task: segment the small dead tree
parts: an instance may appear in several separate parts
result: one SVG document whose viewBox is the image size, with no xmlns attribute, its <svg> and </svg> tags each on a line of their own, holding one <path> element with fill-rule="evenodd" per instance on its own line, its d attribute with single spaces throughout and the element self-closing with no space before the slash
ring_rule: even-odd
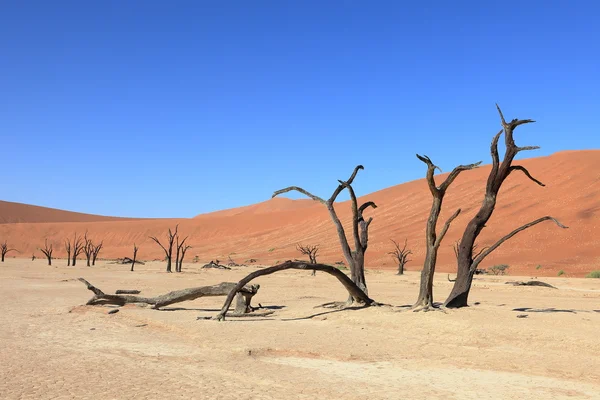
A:
<svg viewBox="0 0 600 400">
<path fill-rule="evenodd" d="M 167 264 L 166 272 L 171 273 L 172 271 L 172 262 L 173 248 L 174 242 L 178 232 L 178 226 L 177 224 L 173 233 L 169 227 L 167 239 L 168 242 L 167 247 L 163 246 L 157 237 L 151 236 L 149 238 L 156 242 L 162 249 L 165 253 Z"/>
<path fill-rule="evenodd" d="M 442 184 L 438 188 L 434 177 L 435 169 L 440 169 L 426 156 L 417 155 L 417 158 L 427 165 L 426 179 L 433 199 L 430 215 L 427 222 L 426 233 L 426 256 L 423 268 L 421 274 L 420 289 L 419 296 L 413 307 L 414 312 L 422 310 L 427 311 L 434 308 L 433 297 L 433 281 L 437 259 L 438 249 L 453 220 L 460 214 L 461 209 L 459 209 L 447 220 L 439 234 L 436 233 L 437 222 L 440 214 L 444 197 L 448 188 L 462 171 L 470 170 L 475 168 L 482 162 L 466 165 L 462 165 L 458 166 L 450 173 Z"/>
<path fill-rule="evenodd" d="M 134 242 L 133 249 L 133 256 L 131 264 L 131 268 L 130 271 L 133 272 L 134 270 L 134 266 L 135 266 L 138 249 L 138 248 Z"/>
<path fill-rule="evenodd" d="M 392 239 L 390 239 L 394 245 L 395 248 L 394 251 L 388 253 L 398 264 L 398 270 L 397 275 L 403 275 L 404 273 L 405 266 L 409 261 L 408 256 L 412 254 L 412 250 L 407 250 L 407 238 L 405 241 L 403 248 L 400 248 L 399 244 Z"/>
<path fill-rule="evenodd" d="M 0 244 L 0 248 L 1 262 L 4 262 L 6 254 L 12 251 L 17 251 L 16 249 L 8 247 L 7 241 L 4 241 L 4 242 Z"/>
<path fill-rule="evenodd" d="M 48 265 L 51 266 L 52 264 L 52 260 L 53 246 L 52 244 L 48 244 L 48 240 L 46 238 L 45 241 L 45 247 L 42 249 L 41 247 L 40 250 L 46 257 L 48 261 Z"/>
<path fill-rule="evenodd" d="M 65 239 L 65 249 L 67 253 L 67 266 L 70 266 L 71 260 L 71 251 L 72 251 L 70 239 Z"/>
<path fill-rule="evenodd" d="M 352 184 L 359 170 L 365 169 L 362 165 L 358 165 L 354 170 L 350 178 L 346 181 L 338 180 L 339 184 L 329 199 L 325 200 L 319 197 L 314 195 L 302 188 L 295 186 L 288 187 L 274 192 L 273 197 L 292 191 L 297 191 L 316 201 L 325 205 L 337 229 L 338 236 L 342 249 L 344 255 L 350 268 L 352 281 L 366 294 L 368 293 L 364 270 L 365 253 L 368 246 L 368 228 L 373 219 L 371 216 L 368 220 L 364 220 L 363 213 L 368 207 L 377 208 L 374 202 L 369 201 L 358 207 L 357 200 Z M 334 203 L 338 196 L 344 189 L 348 190 L 351 198 L 352 218 L 352 234 L 354 241 L 354 250 L 351 250 L 347 237 L 341 222 L 334 208 Z M 353 295 L 348 302 L 362 302 L 361 298 Z"/>
<path fill-rule="evenodd" d="M 317 258 L 316 258 L 319 248 L 318 244 L 313 246 L 311 245 L 305 245 L 297 244 L 296 247 L 299 252 L 304 255 L 308 256 L 311 264 L 316 264 L 317 262 Z M 316 270 L 312 270 L 312 276 L 316 276 Z"/>
<path fill-rule="evenodd" d="M 84 238 L 83 251 L 86 257 L 87 265 L 89 268 L 91 265 L 91 260 L 93 253 L 95 247 L 92 241 L 92 240 L 87 237 L 87 231 L 84 235 Z"/>
<path fill-rule="evenodd" d="M 186 236 L 180 243 L 179 239 L 179 235 L 177 235 L 176 240 L 176 272 L 181 272 L 181 263 L 183 262 L 183 258 L 187 249 L 191 248 L 191 246 L 186 246 L 185 243 L 188 237 Z M 181 259 L 180 257 L 181 254 Z"/>
<path fill-rule="evenodd" d="M 80 255 L 83 250 L 84 252 L 85 245 L 86 243 L 82 237 L 77 235 L 77 233 L 76 232 L 71 246 L 72 254 L 72 263 L 71 261 L 72 266 L 76 266 L 77 257 Z"/>
<path fill-rule="evenodd" d="M 551 216 L 543 217 L 517 228 L 500 239 L 494 245 L 474 255 L 474 244 L 492 215 L 495 208 L 498 193 L 505 180 L 512 172 L 519 171 L 535 183 L 541 186 L 545 186 L 542 182 L 532 177 L 528 170 L 520 165 L 511 165 L 515 157 L 521 151 L 538 149 L 538 146 L 530 146 L 520 147 L 516 145 L 513 137 L 514 131 L 518 126 L 534 122 L 530 119 L 522 120 L 516 119 L 506 122 L 500 107 L 496 105 L 500 118 L 502 128 L 494 137 L 491 144 L 492 165 L 486 186 L 486 190 L 482 204 L 478 212 L 468 223 L 459 244 L 457 267 L 457 276 L 452 290 L 445 303 L 445 307 L 457 308 L 467 306 L 473 278 L 479 264 L 493 251 L 506 241 L 518 233 L 539 223 L 549 220 L 555 222 L 560 228 L 568 228 Z M 503 161 L 500 163 L 498 148 L 499 137 L 504 133 L 506 148 Z"/>
<path fill-rule="evenodd" d="M 97 259 L 99 253 L 103 247 L 103 241 L 101 241 L 97 246 L 96 244 L 93 248 L 92 257 L 92 266 L 95 266 L 95 263 Z"/>
</svg>

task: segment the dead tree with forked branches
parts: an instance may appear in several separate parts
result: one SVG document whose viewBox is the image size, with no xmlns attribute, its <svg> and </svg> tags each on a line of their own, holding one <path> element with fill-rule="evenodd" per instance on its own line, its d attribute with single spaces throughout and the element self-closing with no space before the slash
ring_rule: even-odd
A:
<svg viewBox="0 0 600 400">
<path fill-rule="evenodd" d="M 433 281 L 437 259 L 438 249 L 452 222 L 460 213 L 462 209 L 459 209 L 446 221 L 438 235 L 436 231 L 437 222 L 441 211 L 444 196 L 449 187 L 462 171 L 470 170 L 476 168 L 482 162 L 466 165 L 462 165 L 458 166 L 451 172 L 440 186 L 437 186 L 434 177 L 435 169 L 440 169 L 426 156 L 417 155 L 417 158 L 427 165 L 426 179 L 433 198 L 431 209 L 426 228 L 426 256 L 423 268 L 421 274 L 419 297 L 413 307 L 413 311 L 428 311 L 434 308 L 433 295 Z"/>
<path fill-rule="evenodd" d="M 72 260 L 71 264 L 72 266 L 76 266 L 77 257 L 81 254 L 82 251 L 84 251 L 85 245 L 86 243 L 83 238 L 75 233 L 75 235 L 73 239 L 73 241 L 70 247 L 72 252 Z"/>
<path fill-rule="evenodd" d="M 178 226 L 177 224 L 173 233 L 169 227 L 167 239 L 168 241 L 167 247 L 163 246 L 157 237 L 151 236 L 149 238 L 156 242 L 162 249 L 165 253 L 167 263 L 166 272 L 171 273 L 172 271 L 172 263 L 173 247 L 175 239 L 178 233 Z"/>
<path fill-rule="evenodd" d="M 103 247 L 103 241 L 102 241 L 97 245 L 93 246 L 92 259 L 92 266 L 95 266 L 95 263 L 99 254 L 99 253 Z"/>
<path fill-rule="evenodd" d="M 17 251 L 17 250 L 13 248 L 9 248 L 6 239 L 4 242 L 0 244 L 0 252 L 1 262 L 4 262 L 6 254 L 12 251 Z"/>
<path fill-rule="evenodd" d="M 532 177 L 528 170 L 520 165 L 512 165 L 515 156 L 522 151 L 538 149 L 538 146 L 530 146 L 520 147 L 516 145 L 513 137 L 514 131 L 518 126 L 534 122 L 529 119 L 524 120 L 514 119 L 509 122 L 506 121 L 500 108 L 496 105 L 500 117 L 502 128 L 494 137 L 491 144 L 492 167 L 486 185 L 486 190 L 482 204 L 478 212 L 468 223 L 459 244 L 457 267 L 457 276 L 452 290 L 444 305 L 453 308 L 468 306 L 468 298 L 474 274 L 479 264 L 493 251 L 506 241 L 518 233 L 539 223 L 549 220 L 555 222 L 560 228 L 568 228 L 551 216 L 543 217 L 521 226 L 501 238 L 495 243 L 478 254 L 474 254 L 474 245 L 479 235 L 491 217 L 495 208 L 499 190 L 506 179 L 512 172 L 519 171 L 535 183 L 541 186 L 545 186 L 542 182 Z M 503 161 L 500 163 L 498 148 L 498 141 L 503 132 L 505 140 L 505 152 Z"/>
<path fill-rule="evenodd" d="M 93 253 L 95 247 L 92 241 L 92 240 L 87 237 L 87 231 L 84 235 L 84 238 L 83 251 L 86 257 L 87 265 L 89 268 L 91 265 L 91 260 Z"/>
<path fill-rule="evenodd" d="M 370 201 L 363 204 L 359 207 L 357 204 L 357 199 L 352 184 L 359 170 L 365 169 L 362 165 L 358 165 L 354 170 L 350 178 L 346 181 L 338 180 L 339 184 L 329 199 L 325 200 L 309 192 L 302 188 L 295 186 L 288 187 L 274 192 L 273 197 L 292 191 L 297 191 L 316 201 L 325 205 L 337 229 L 338 236 L 342 249 L 344 255 L 350 268 L 352 281 L 366 294 L 368 293 L 364 270 L 365 253 L 368 246 L 368 228 L 373 219 L 371 216 L 368 220 L 364 220 L 363 213 L 369 207 L 376 208 L 375 203 Z M 351 250 L 347 237 L 341 222 L 334 208 L 334 203 L 338 196 L 344 189 L 348 190 L 351 198 L 352 216 L 352 234 L 354 241 L 354 250 Z M 347 303 L 358 302 L 362 302 L 361 298 L 356 296 L 351 296 Z"/>
<path fill-rule="evenodd" d="M 52 264 L 52 260 L 53 246 L 52 244 L 48 244 L 48 240 L 46 238 L 45 241 L 45 247 L 42 249 L 41 247 L 40 250 L 46 257 L 48 261 L 48 265 L 51 266 Z"/>
<path fill-rule="evenodd" d="M 177 236 L 176 241 L 176 272 L 180 273 L 181 271 L 183 261 L 186 251 L 192 246 L 185 245 L 185 243 L 188 237 L 185 237 L 180 243 L 179 240 L 179 236 Z"/>
<path fill-rule="evenodd" d="M 65 250 L 67 254 L 67 266 L 70 266 L 71 260 L 71 250 L 72 252 L 71 244 L 70 240 L 68 238 L 66 239 L 65 240 Z"/>
<path fill-rule="evenodd" d="M 319 248 L 318 244 L 313 246 L 311 245 L 305 245 L 297 244 L 296 247 L 299 252 L 304 255 L 308 256 L 311 264 L 316 264 L 317 262 L 317 258 L 316 258 Z M 316 270 L 312 270 L 312 275 L 315 276 L 316 274 Z"/>
<path fill-rule="evenodd" d="M 408 256 L 412 254 L 412 250 L 407 250 L 407 238 L 405 241 L 403 248 L 400 248 L 399 244 L 392 239 L 390 239 L 394 245 L 395 248 L 394 251 L 388 253 L 398 264 L 398 270 L 397 275 L 403 275 L 404 273 L 405 266 L 409 261 Z"/>
</svg>

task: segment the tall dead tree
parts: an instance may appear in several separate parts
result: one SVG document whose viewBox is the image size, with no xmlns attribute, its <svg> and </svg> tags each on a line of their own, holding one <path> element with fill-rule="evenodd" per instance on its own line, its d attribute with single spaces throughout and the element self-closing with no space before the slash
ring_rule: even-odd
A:
<svg viewBox="0 0 600 400">
<path fill-rule="evenodd" d="M 172 271 L 172 264 L 173 246 L 175 239 L 177 236 L 178 228 L 177 224 L 173 233 L 169 227 L 167 239 L 168 242 L 167 247 L 163 246 L 160 241 L 156 237 L 150 236 L 150 238 L 158 244 L 163 250 L 165 252 L 167 264 L 166 272 L 171 273 Z"/>
<path fill-rule="evenodd" d="M 136 262 L 137 253 L 138 251 L 138 247 L 137 247 L 134 242 L 133 249 L 133 256 L 131 266 L 131 270 L 129 271 L 133 272 L 134 270 L 134 266 Z"/>
<path fill-rule="evenodd" d="M 89 268 L 91 265 L 91 260 L 93 253 L 95 247 L 92 241 L 92 240 L 87 237 L 87 231 L 84 235 L 83 246 L 83 251 L 86 257 L 87 265 Z"/>
<path fill-rule="evenodd" d="M 178 267 L 178 272 L 182 272 L 182 266 L 185 255 L 188 249 L 192 248 L 192 246 L 186 245 L 181 247 L 181 254 L 179 258 Z"/>
<path fill-rule="evenodd" d="M 71 246 L 72 254 L 72 263 L 71 261 L 72 266 L 76 266 L 77 257 L 79 256 L 84 249 L 85 245 L 85 243 L 84 238 L 83 238 L 75 233 L 75 235 Z"/>
<path fill-rule="evenodd" d="M 71 260 L 71 251 L 72 251 L 70 239 L 66 238 L 68 239 L 65 239 L 65 250 L 67 253 L 67 266 L 70 266 Z"/>
<path fill-rule="evenodd" d="M 45 239 L 45 247 L 42 249 L 41 247 L 40 250 L 46 257 L 48 261 L 48 265 L 50 266 L 52 265 L 52 261 L 53 245 L 48 243 L 47 239 Z"/>
<path fill-rule="evenodd" d="M 351 273 L 351 280 L 366 294 L 368 294 L 367 286 L 364 271 L 364 259 L 368 244 L 368 228 L 373 219 L 371 216 L 368 220 L 364 220 L 363 213 L 368 207 L 377 208 L 376 204 L 370 201 L 363 204 L 359 207 L 357 204 L 357 199 L 352 184 L 359 170 L 365 169 L 362 165 L 358 165 L 354 170 L 350 178 L 346 181 L 338 180 L 339 184 L 329 199 L 325 200 L 319 197 L 314 195 L 302 188 L 295 186 L 288 187 L 274 192 L 273 197 L 291 191 L 297 191 L 325 205 L 337 229 L 338 236 L 342 249 L 342 251 L 348 263 Z M 351 250 L 347 237 L 341 222 L 338 217 L 334 207 L 334 203 L 338 196 L 344 189 L 348 190 L 351 198 L 352 210 L 352 234 L 354 241 L 354 250 Z M 356 296 L 351 296 L 348 302 L 362 302 L 362 299 Z"/>
<path fill-rule="evenodd" d="M 447 220 L 439 234 L 436 233 L 437 222 L 440 214 L 444 197 L 448 188 L 462 171 L 470 170 L 477 167 L 482 162 L 466 165 L 462 165 L 458 166 L 450 173 L 442 184 L 438 187 L 435 182 L 434 173 L 439 167 L 435 166 L 429 157 L 417 155 L 417 158 L 427 165 L 426 179 L 431 193 L 433 197 L 432 205 L 426 228 L 426 256 L 423 268 L 421 274 L 419 297 L 413 307 L 414 311 L 418 311 L 422 310 L 427 311 L 434 308 L 433 297 L 433 281 L 437 259 L 438 249 L 453 220 L 460 214 L 461 209 L 459 209 Z"/>
<path fill-rule="evenodd" d="M 403 275 L 404 273 L 405 266 L 409 261 L 408 256 L 412 254 L 412 250 L 407 250 L 407 238 L 405 241 L 403 248 L 400 248 L 400 245 L 392 239 L 391 240 L 395 248 L 393 252 L 388 252 L 392 257 L 398 265 L 398 270 L 397 275 Z"/>
<path fill-rule="evenodd" d="M 4 262 L 6 254 L 12 251 L 17 251 L 16 249 L 8 247 L 7 241 L 4 241 L 4 242 L 0 244 L 0 248 L 1 262 Z"/>
<path fill-rule="evenodd" d="M 513 135 L 516 128 L 521 125 L 536 122 L 530 119 L 522 120 L 514 119 L 507 123 L 499 106 L 496 105 L 500 118 L 502 128 L 494 137 L 491 144 L 492 167 L 486 185 L 486 190 L 482 204 L 478 212 L 469 222 L 466 227 L 458 247 L 457 276 L 452 290 L 444 305 L 453 308 L 468 306 L 468 298 L 474 274 L 479 264 L 493 251 L 506 241 L 518 233 L 541 222 L 550 220 L 556 223 L 560 228 L 568 228 L 551 216 L 543 217 L 517 228 L 500 239 L 496 243 L 477 254 L 473 254 L 475 242 L 492 215 L 496 205 L 498 192 L 505 180 L 512 172 L 519 171 L 535 183 L 541 186 L 545 186 L 543 183 L 533 177 L 526 168 L 520 165 L 512 165 L 515 156 L 522 151 L 539 149 L 539 146 L 532 146 L 518 147 L 515 143 Z M 506 147 L 503 161 L 500 163 L 498 148 L 499 137 L 504 133 Z"/>
<path fill-rule="evenodd" d="M 311 264 L 316 264 L 317 262 L 317 258 L 316 258 L 319 248 L 318 244 L 313 246 L 311 245 L 305 245 L 297 244 L 296 247 L 299 252 L 304 255 L 308 256 Z M 316 270 L 312 270 L 312 275 L 315 276 L 316 274 Z"/>
<path fill-rule="evenodd" d="M 99 253 L 103 247 L 103 241 L 102 241 L 97 245 L 93 246 L 92 259 L 92 266 L 95 266 L 95 263 L 97 259 Z"/>
</svg>

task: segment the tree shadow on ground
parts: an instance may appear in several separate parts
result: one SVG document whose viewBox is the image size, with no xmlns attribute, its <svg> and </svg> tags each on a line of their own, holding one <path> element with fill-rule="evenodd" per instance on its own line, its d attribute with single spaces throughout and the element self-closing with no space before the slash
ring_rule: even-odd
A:
<svg viewBox="0 0 600 400">
<path fill-rule="evenodd" d="M 572 309 L 564 309 L 548 308 L 538 309 L 527 307 L 523 307 L 521 308 L 515 308 L 511 311 L 524 312 L 529 312 L 550 313 L 572 313 L 576 314 L 578 312 Z"/>
<path fill-rule="evenodd" d="M 294 318 L 280 319 L 283 321 L 291 321 L 306 320 L 314 318 L 320 316 L 331 314 L 344 311 L 361 310 L 369 307 L 360 306 L 356 306 L 354 307 L 348 307 L 336 309 L 334 309 L 322 312 L 303 317 Z"/>
</svg>

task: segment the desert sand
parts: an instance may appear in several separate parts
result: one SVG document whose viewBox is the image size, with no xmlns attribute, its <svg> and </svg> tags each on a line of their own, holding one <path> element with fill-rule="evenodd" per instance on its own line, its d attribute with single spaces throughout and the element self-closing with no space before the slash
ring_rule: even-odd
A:
<svg viewBox="0 0 600 400">
<path fill-rule="evenodd" d="M 128 272 L 129 267 L 101 262 L 95 267 L 67 267 L 58 259 L 51 268 L 42 260 L 9 259 L 0 267 L 0 391 L 2 399 L 156 399 L 160 398 L 209 399 L 600 399 L 600 348 L 597 343 L 600 323 L 600 280 L 556 277 L 543 279 L 559 289 L 508 286 L 504 282 L 531 278 L 511 276 L 477 276 L 471 295 L 472 307 L 444 312 L 413 313 L 405 308 L 417 298 L 418 273 L 397 276 L 391 271 L 367 270 L 367 279 L 372 297 L 391 306 L 341 311 L 316 307 L 320 304 L 347 298 L 343 287 L 330 276 L 320 273 L 313 277 L 308 271 L 286 271 L 256 280 L 262 286 L 253 301 L 276 311 L 268 317 L 230 318 L 223 322 L 196 318 L 214 316 L 222 305 L 223 297 L 198 299 L 157 310 L 130 305 L 109 316 L 112 306 L 84 306 L 91 294 L 76 278 L 83 277 L 107 292 L 119 289 L 141 289 L 143 295 L 156 295 L 175 289 L 238 280 L 257 267 L 240 267 L 230 271 L 200 270 L 200 264 L 186 263 L 181 274 L 164 274 L 164 263 L 156 262 L 137 266 L 135 272 Z M 452 287 L 444 274 L 438 274 L 434 289 L 436 298 L 442 301 Z"/>
<path fill-rule="evenodd" d="M 56 256 L 64 256 L 64 239 L 88 231 L 91 238 L 105 243 L 100 257 L 111 258 L 131 256 L 133 242 L 140 246 L 139 258 L 148 260 L 165 257 L 159 247 L 148 239 L 149 234 L 164 237 L 167 229 L 179 224 L 181 235 L 189 235 L 188 244 L 194 247 L 187 253 L 190 260 L 196 256 L 206 262 L 212 259 L 226 260 L 231 252 L 238 263 L 252 257 L 266 265 L 301 256 L 296 250 L 296 243 L 320 244 L 319 261 L 332 264 L 343 259 L 334 227 L 324 206 L 310 200 L 295 200 L 276 198 L 259 204 L 201 215 L 186 219 L 124 219 L 80 214 L 0 201 L 0 227 L 0 240 L 6 240 L 21 252 L 9 256 L 30 257 L 42 245 L 47 238 L 54 246 Z M 545 183 L 545 187 L 538 186 L 519 172 L 512 173 L 501 189 L 496 210 L 480 238 L 479 246 L 490 245 L 516 227 L 545 215 L 554 216 L 570 228 L 565 231 L 547 221 L 519 234 L 490 255 L 481 266 L 487 268 L 498 263 L 509 264 L 512 274 L 555 276 L 562 270 L 570 277 L 581 277 L 600 266 L 600 150 L 558 152 L 550 156 L 522 160 L 517 162 L 527 167 L 533 176 Z M 410 270 L 420 270 L 425 254 L 425 224 L 431 204 L 431 197 L 424 178 L 362 196 L 361 201 L 374 201 L 379 207 L 366 213 L 374 218 L 369 231 L 370 242 L 366 257 L 366 268 L 390 270 L 397 267 L 388 253 L 393 249 L 390 238 L 402 243 L 407 238 L 413 261 L 406 266 Z M 461 236 L 465 226 L 480 206 L 490 165 L 462 173 L 449 189 L 440 218 L 440 225 L 459 207 L 463 211 L 453 224 L 440 248 L 437 271 L 454 272 L 456 268 L 452 246 Z M 337 205 L 338 214 L 347 227 L 350 220 L 349 202 L 342 202 Z M 486 153 L 466 156 L 464 163 L 490 158 Z M 327 198 L 338 184 L 334 180 L 331 184 L 331 192 L 314 194 Z M 405 162 L 421 164 L 416 158 Z M 265 193 L 265 199 L 269 199 L 272 193 Z M 445 173 L 436 178 L 441 182 Z M 359 172 L 357 181 L 364 179 Z"/>
</svg>

